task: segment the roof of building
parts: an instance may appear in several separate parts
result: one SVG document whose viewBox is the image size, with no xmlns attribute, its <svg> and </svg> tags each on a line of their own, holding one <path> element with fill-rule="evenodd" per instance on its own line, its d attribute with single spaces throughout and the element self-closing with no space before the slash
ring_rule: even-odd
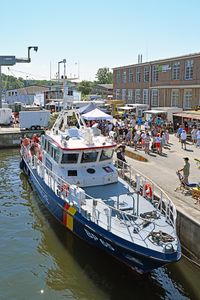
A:
<svg viewBox="0 0 200 300">
<path fill-rule="evenodd" d="M 116 67 L 111 69 L 113 69 L 113 70 L 125 68 L 129 68 L 133 66 L 147 65 L 151 64 L 168 63 L 168 62 L 180 60 L 185 59 L 190 59 L 195 57 L 199 57 L 200 55 L 200 53 L 195 53 L 191 54 L 188 54 L 180 56 L 168 58 L 155 60 L 151 61 L 144 62 L 140 63 L 136 63 L 129 65 Z"/>
<path fill-rule="evenodd" d="M 105 89 L 113 89 L 113 84 L 97 84 L 97 86 L 98 86 Z"/>
<path fill-rule="evenodd" d="M 184 118 L 193 119 L 200 120 L 200 111 L 185 111 L 183 112 L 182 112 L 174 114 L 172 115 Z"/>
<path fill-rule="evenodd" d="M 12 89 L 6 91 L 18 91 L 19 94 L 32 94 L 41 93 L 49 90 L 50 89 L 46 86 L 32 85 L 33 86 L 22 87 L 24 88 Z"/>
</svg>

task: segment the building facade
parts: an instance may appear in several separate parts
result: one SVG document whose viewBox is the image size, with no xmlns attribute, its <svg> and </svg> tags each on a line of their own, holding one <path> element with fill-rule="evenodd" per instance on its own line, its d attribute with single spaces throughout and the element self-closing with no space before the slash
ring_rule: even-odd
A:
<svg viewBox="0 0 200 300">
<path fill-rule="evenodd" d="M 115 68 L 113 68 L 113 93 L 115 99 L 122 99 L 126 103 L 136 103 L 147 104 L 151 107 L 179 107 L 185 109 L 191 109 L 200 106 L 200 53 L 182 56 L 131 65 Z"/>
</svg>

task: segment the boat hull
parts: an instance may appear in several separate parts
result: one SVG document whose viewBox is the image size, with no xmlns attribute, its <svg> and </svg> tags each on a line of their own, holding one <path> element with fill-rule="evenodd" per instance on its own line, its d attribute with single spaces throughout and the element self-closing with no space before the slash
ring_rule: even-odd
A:
<svg viewBox="0 0 200 300">
<path fill-rule="evenodd" d="M 55 218 L 74 234 L 83 240 L 111 255 L 132 269 L 140 273 L 145 273 L 150 272 L 155 269 L 169 263 L 178 261 L 181 256 L 180 242 L 179 245 L 178 251 L 171 253 L 166 253 L 166 254 L 151 250 L 125 240 L 115 235 L 99 226 L 90 220 L 90 218 L 84 216 L 73 207 L 72 207 L 52 191 L 38 175 L 35 169 L 31 169 L 27 163 L 22 159 L 20 166 L 28 176 L 31 183 L 37 192 L 41 201 Z"/>
</svg>

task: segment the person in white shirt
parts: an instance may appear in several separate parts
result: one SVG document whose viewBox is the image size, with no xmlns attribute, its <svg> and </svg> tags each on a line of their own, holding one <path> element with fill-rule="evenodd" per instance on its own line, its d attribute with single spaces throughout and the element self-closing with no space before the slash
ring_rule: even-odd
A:
<svg viewBox="0 0 200 300">
<path fill-rule="evenodd" d="M 197 142 L 196 143 L 196 147 L 200 147 L 200 129 L 199 127 L 196 133 Z"/>
<path fill-rule="evenodd" d="M 187 134 L 185 130 L 183 130 L 180 137 L 181 139 L 181 147 L 183 150 L 183 145 L 185 150 L 186 150 L 186 144 Z"/>
</svg>

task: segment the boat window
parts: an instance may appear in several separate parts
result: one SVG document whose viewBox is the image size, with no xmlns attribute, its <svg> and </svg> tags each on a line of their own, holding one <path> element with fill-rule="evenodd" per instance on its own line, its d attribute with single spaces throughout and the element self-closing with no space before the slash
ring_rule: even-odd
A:
<svg viewBox="0 0 200 300">
<path fill-rule="evenodd" d="M 94 162 L 97 160 L 98 152 L 94 151 L 90 151 L 92 152 L 83 152 L 81 160 L 81 163 L 85 163 Z"/>
<path fill-rule="evenodd" d="M 46 151 L 49 153 L 50 153 L 50 145 L 51 145 L 49 141 L 48 140 L 47 147 Z"/>
<path fill-rule="evenodd" d="M 102 150 L 101 156 L 100 157 L 100 161 L 102 161 L 107 160 L 112 158 L 113 154 L 113 150 L 109 149 L 105 150 Z"/>
<path fill-rule="evenodd" d="M 56 162 L 58 162 L 59 161 L 60 153 L 59 149 L 55 149 L 54 147 L 53 157 Z"/>
<path fill-rule="evenodd" d="M 77 153 L 63 153 L 61 163 L 69 163 L 69 164 L 73 163 L 77 163 L 79 154 Z"/>
<path fill-rule="evenodd" d="M 77 170 L 68 170 L 68 176 L 77 176 Z"/>
<path fill-rule="evenodd" d="M 41 137 L 41 145 L 42 149 L 45 149 L 45 143 L 46 141 L 43 134 Z"/>
</svg>

